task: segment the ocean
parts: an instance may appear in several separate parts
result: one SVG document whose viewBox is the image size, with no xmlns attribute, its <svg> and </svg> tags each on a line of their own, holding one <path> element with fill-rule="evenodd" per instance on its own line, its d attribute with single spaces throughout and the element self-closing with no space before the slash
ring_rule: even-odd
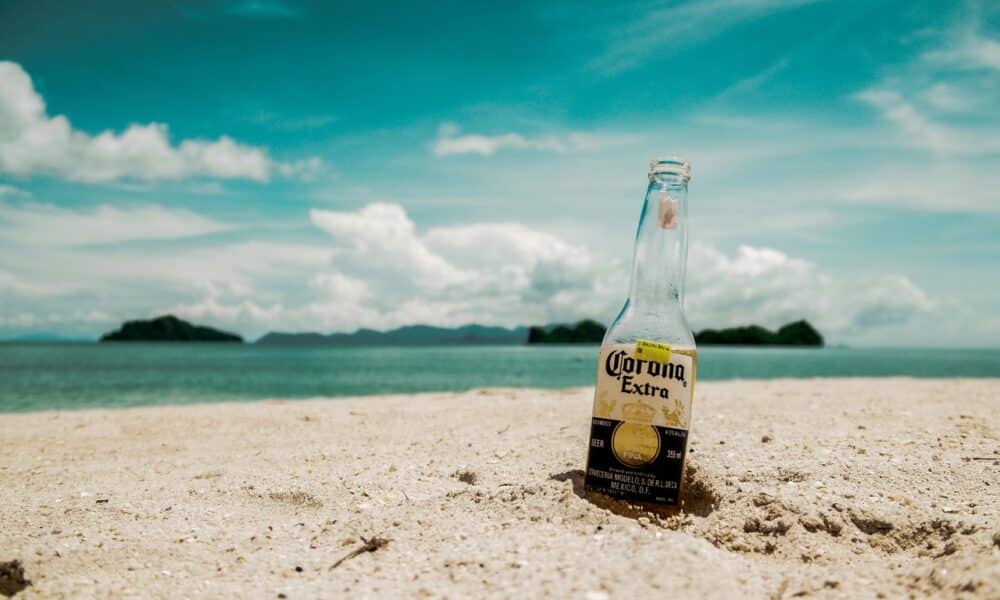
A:
<svg viewBox="0 0 1000 600">
<path fill-rule="evenodd" d="M 0 344 L 0 412 L 239 401 L 465 390 L 481 387 L 524 387 L 557 388 L 593 385 L 596 372 L 597 346 L 462 346 L 334 348 L 312 347 L 278 347 L 226 344 L 9 344 Z M 698 381 L 710 380 L 874 376 L 951 377 L 1000 377 L 1000 350 L 954 350 L 839 348 L 812 349 L 711 347 L 699 349 Z"/>
</svg>

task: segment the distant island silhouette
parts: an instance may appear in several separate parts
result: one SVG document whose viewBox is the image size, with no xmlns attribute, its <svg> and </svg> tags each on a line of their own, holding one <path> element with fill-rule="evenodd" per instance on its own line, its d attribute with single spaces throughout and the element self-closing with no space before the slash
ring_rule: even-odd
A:
<svg viewBox="0 0 1000 600">
<path fill-rule="evenodd" d="M 702 345 L 762 345 L 785 346 L 805 346 L 820 347 L 824 345 L 824 338 L 811 324 L 804 320 L 799 320 L 782 326 L 775 332 L 756 325 L 728 328 L 719 330 L 705 329 L 695 335 L 696 343 Z"/>
<path fill-rule="evenodd" d="M 104 334 L 100 338 L 100 342 L 219 342 L 242 343 L 244 339 L 240 336 L 208 327 L 195 325 L 171 315 L 165 315 L 149 320 L 134 320 L 125 322 L 118 330 Z"/>
<path fill-rule="evenodd" d="M 446 328 L 424 325 L 413 325 L 386 331 L 377 331 L 369 329 L 361 329 L 353 333 L 334 333 L 330 334 L 310 333 L 293 333 L 271 332 L 257 340 L 256 344 L 278 346 L 282 345 L 339 346 L 475 345 L 515 345 L 524 344 L 527 338 L 527 330 L 524 326 L 511 329 L 472 324 L 454 328 Z"/>
<path fill-rule="evenodd" d="M 753 325 L 721 329 L 706 329 L 694 334 L 697 345 L 796 346 L 822 347 L 825 343 L 822 335 L 804 319 L 784 325 L 775 332 L 757 325 Z M 571 326 L 563 324 L 545 327 L 537 326 L 529 328 L 527 344 L 572 344 L 601 343 L 607 328 L 593 320 L 583 320 Z"/>
<path fill-rule="evenodd" d="M 361 329 L 353 333 L 341 333 L 323 334 L 310 332 L 298 333 L 271 332 L 256 340 L 257 344 L 275 346 L 417 346 L 442 345 L 600 344 L 606 331 L 605 326 L 593 320 L 587 319 L 573 324 L 507 328 L 473 324 L 454 328 L 447 328 L 424 325 L 407 326 L 385 331 Z M 805 319 L 782 326 L 775 332 L 756 325 L 719 329 L 706 329 L 695 334 L 696 342 L 701 345 L 717 345 L 824 346 L 823 337 Z"/>
<path fill-rule="evenodd" d="M 311 332 L 296 333 L 270 332 L 256 340 L 256 344 L 271 346 L 416 346 L 451 345 L 600 344 L 607 328 L 597 321 L 586 319 L 573 324 L 507 328 L 474 324 L 453 328 L 419 325 L 406 326 L 386 331 L 360 329 L 353 333 L 322 334 Z M 125 322 L 119 329 L 100 336 L 100 342 L 222 342 L 243 343 L 243 338 L 239 335 L 204 326 L 195 325 L 171 315 L 165 315 L 149 320 L 133 320 Z M 757 325 L 717 329 L 705 329 L 694 334 L 697 345 L 789 346 L 820 347 L 824 345 L 824 337 L 804 319 L 783 325 L 776 332 Z"/>
<path fill-rule="evenodd" d="M 597 344 L 601 343 L 606 331 L 605 326 L 593 320 L 585 319 L 573 325 L 561 324 L 546 326 L 534 326 L 529 329 L 527 341 L 528 344 Z"/>
</svg>

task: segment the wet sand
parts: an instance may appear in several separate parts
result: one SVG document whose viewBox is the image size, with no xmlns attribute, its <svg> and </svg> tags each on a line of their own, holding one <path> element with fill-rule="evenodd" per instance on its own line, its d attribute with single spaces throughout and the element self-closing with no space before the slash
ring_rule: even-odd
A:
<svg viewBox="0 0 1000 600">
<path fill-rule="evenodd" d="M 0 562 L 20 560 L 30 584 L 17 597 L 184 596 L 282 598 L 358 596 L 630 598 L 640 596 L 775 598 L 786 597 L 1000 597 L 1000 380 L 820 379 L 697 384 L 684 513 L 665 517 L 620 503 L 594 503 L 583 496 L 582 483 L 592 391 L 482 390 L 464 393 L 0 415 Z"/>
</svg>

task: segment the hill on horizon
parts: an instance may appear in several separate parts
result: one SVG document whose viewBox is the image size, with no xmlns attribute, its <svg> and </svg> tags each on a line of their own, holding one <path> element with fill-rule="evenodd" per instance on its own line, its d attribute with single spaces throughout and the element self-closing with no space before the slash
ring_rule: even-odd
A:
<svg viewBox="0 0 1000 600">
<path fill-rule="evenodd" d="M 394 346 L 451 345 L 595 344 L 601 343 L 605 330 L 604 325 L 591 319 L 585 319 L 573 324 L 551 324 L 543 326 L 520 326 L 511 328 L 473 324 L 452 328 L 423 325 L 410 325 L 384 331 L 363 328 L 351 333 L 283 332 L 268 332 L 253 343 L 270 346 Z M 100 336 L 99 342 L 139 341 L 214 342 L 244 342 L 240 335 L 204 326 L 195 325 L 171 315 L 164 315 L 150 320 L 133 320 L 125 322 L 119 329 Z M 720 329 L 705 329 L 694 333 L 698 345 L 765 345 L 822 347 L 825 343 L 822 335 L 805 319 L 783 325 L 776 332 L 754 324 Z M 0 340 L 5 343 L 88 342 L 92 340 L 70 338 L 46 332 Z"/>
<path fill-rule="evenodd" d="M 754 346 L 759 345 L 782 346 L 805 346 L 820 347 L 824 345 L 823 336 L 810 324 L 803 319 L 782 326 L 776 332 L 757 325 L 742 326 L 720 329 L 704 329 L 694 334 L 696 345 L 737 345 Z M 606 330 L 603 325 L 595 321 L 587 319 L 572 325 L 563 324 L 545 327 L 531 327 L 529 331 L 528 344 L 562 344 L 601 343 Z"/>
<path fill-rule="evenodd" d="M 256 344 L 276 346 L 287 345 L 339 346 L 476 345 L 568 344 L 600 344 L 606 328 L 600 323 L 589 318 L 573 324 L 553 324 L 542 326 L 507 328 L 474 324 L 451 328 L 422 325 L 411 325 L 385 331 L 378 331 L 364 328 L 351 333 L 322 334 L 313 332 L 291 333 L 271 332 L 256 340 Z M 776 332 L 757 325 L 717 329 L 705 329 L 694 334 L 698 345 L 733 345 L 824 346 L 823 336 L 804 319 L 783 325 Z"/>
<path fill-rule="evenodd" d="M 364 328 L 352 333 L 339 333 L 323 334 L 312 332 L 293 333 L 277 332 L 268 332 L 254 343 L 265 345 L 367 346 L 394 345 L 442 345 L 457 344 L 480 345 L 494 344 L 503 345 L 517 345 L 526 343 L 529 330 L 525 327 L 508 328 L 471 324 L 455 328 L 447 328 L 425 325 L 410 325 L 386 331 L 380 331 Z"/>
<path fill-rule="evenodd" d="M 534 326 L 529 329 L 527 344 L 601 344 L 607 328 L 599 322 L 589 319 L 584 319 L 574 325 L 558 324 L 544 327 L 540 326 Z"/>
<path fill-rule="evenodd" d="M 171 315 L 165 315 L 149 320 L 134 320 L 125 322 L 118 330 L 106 333 L 100 337 L 99 342 L 216 342 L 243 343 L 243 338 L 238 335 L 208 327 L 195 325 Z"/>
<path fill-rule="evenodd" d="M 809 322 L 803 319 L 783 325 L 775 332 L 757 325 L 735 327 L 718 330 L 712 329 L 705 329 L 695 334 L 696 343 L 703 345 L 762 345 L 822 347 L 824 343 L 824 338 Z"/>
</svg>

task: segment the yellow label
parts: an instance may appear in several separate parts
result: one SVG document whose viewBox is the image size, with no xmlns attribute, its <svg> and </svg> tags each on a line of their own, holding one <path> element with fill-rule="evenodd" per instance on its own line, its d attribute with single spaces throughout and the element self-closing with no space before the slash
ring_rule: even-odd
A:
<svg viewBox="0 0 1000 600">
<path fill-rule="evenodd" d="M 671 355 L 671 345 L 646 340 L 637 340 L 636 344 L 635 353 L 636 358 L 663 363 L 669 363 Z"/>
</svg>

